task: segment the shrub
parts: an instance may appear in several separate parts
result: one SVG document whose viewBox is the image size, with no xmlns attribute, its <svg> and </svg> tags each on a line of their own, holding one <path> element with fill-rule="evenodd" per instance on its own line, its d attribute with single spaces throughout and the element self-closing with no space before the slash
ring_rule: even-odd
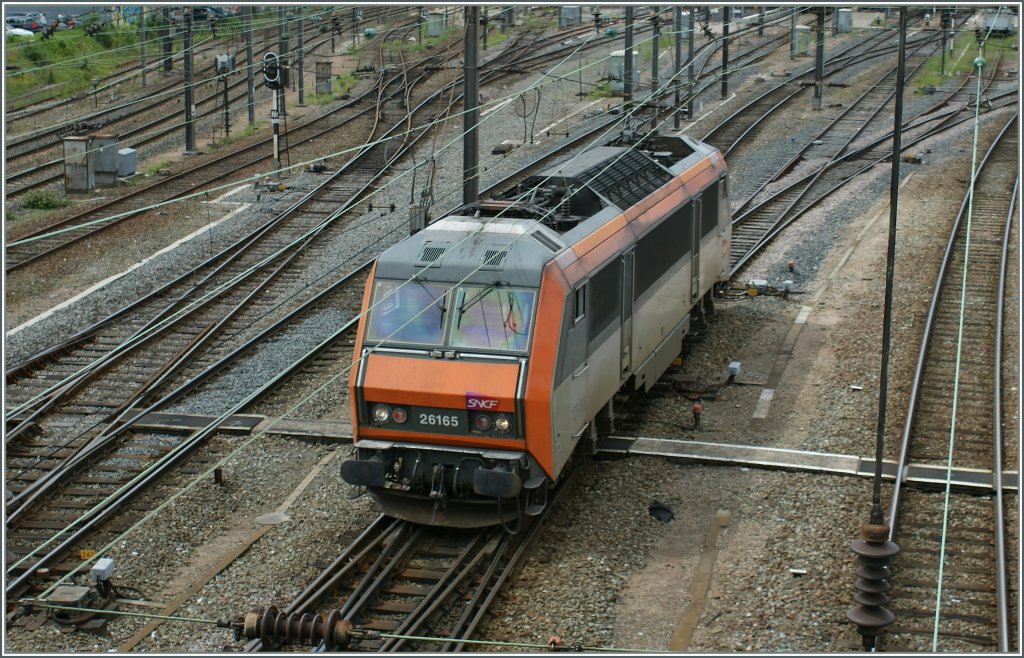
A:
<svg viewBox="0 0 1024 658">
<path fill-rule="evenodd" d="M 64 196 L 45 191 L 28 192 L 23 202 L 23 206 L 30 209 L 41 210 L 49 210 L 64 207 L 69 205 L 70 201 Z"/>
</svg>

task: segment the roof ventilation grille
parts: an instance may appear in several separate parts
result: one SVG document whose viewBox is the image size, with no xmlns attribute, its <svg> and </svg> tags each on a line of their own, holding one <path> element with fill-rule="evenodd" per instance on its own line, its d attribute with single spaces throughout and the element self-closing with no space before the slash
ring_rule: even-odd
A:
<svg viewBox="0 0 1024 658">
<path fill-rule="evenodd" d="M 437 262 L 446 252 L 448 247 L 448 243 L 439 243 L 427 241 L 424 245 L 420 254 L 417 260 L 417 265 L 432 265 L 437 266 Z"/>
<path fill-rule="evenodd" d="M 505 249 L 499 250 L 489 250 L 491 249 L 485 251 L 482 264 L 480 269 L 498 270 L 502 269 L 504 260 L 508 253 Z"/>
</svg>

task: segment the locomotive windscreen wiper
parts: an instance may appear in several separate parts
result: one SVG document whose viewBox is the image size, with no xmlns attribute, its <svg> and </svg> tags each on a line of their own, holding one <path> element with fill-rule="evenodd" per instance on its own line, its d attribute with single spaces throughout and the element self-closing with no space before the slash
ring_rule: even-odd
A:
<svg viewBox="0 0 1024 658">
<path fill-rule="evenodd" d="M 467 300 L 464 300 L 462 304 L 458 307 L 457 312 L 456 329 L 460 328 L 463 314 L 482 299 L 488 292 L 497 287 L 510 285 L 508 283 L 496 280 L 482 288 L 475 294 Z"/>
<path fill-rule="evenodd" d="M 443 295 L 441 297 L 435 298 L 434 301 L 441 313 L 440 318 L 440 326 L 443 327 L 444 323 L 444 316 L 447 309 L 445 305 L 442 303 Z M 433 297 L 433 292 L 421 281 L 417 278 L 411 279 L 420 286 L 429 296 Z"/>
</svg>

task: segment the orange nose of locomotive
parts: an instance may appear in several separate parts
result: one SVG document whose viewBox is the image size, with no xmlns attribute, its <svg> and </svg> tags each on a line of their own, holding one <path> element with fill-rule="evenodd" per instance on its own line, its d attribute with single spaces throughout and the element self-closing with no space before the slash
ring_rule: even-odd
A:
<svg viewBox="0 0 1024 658">
<path fill-rule="evenodd" d="M 520 361 L 471 360 L 421 356 L 372 353 L 367 355 L 358 372 L 353 403 L 355 407 L 353 417 L 358 419 L 357 439 L 380 439 L 472 447 L 519 448 L 524 441 L 521 407 L 522 374 Z"/>
</svg>

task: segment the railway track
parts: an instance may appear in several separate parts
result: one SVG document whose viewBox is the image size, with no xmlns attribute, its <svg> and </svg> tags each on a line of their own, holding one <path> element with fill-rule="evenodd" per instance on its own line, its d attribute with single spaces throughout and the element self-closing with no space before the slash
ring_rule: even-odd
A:
<svg viewBox="0 0 1024 658">
<path fill-rule="evenodd" d="M 255 170 L 272 160 L 271 136 L 246 147 L 213 159 L 128 193 L 117 199 L 60 221 L 45 228 L 16 238 L 6 246 L 6 272 L 11 272 L 97 234 L 101 231 L 127 220 L 151 207 L 193 194 L 231 176 Z M 377 105 L 384 98 L 393 99 L 403 95 L 402 75 L 386 77 L 381 73 L 375 85 L 359 97 L 332 110 L 317 119 L 295 127 L 287 133 L 289 141 L 296 144 L 314 140 L 334 131 L 344 131 L 354 135 L 366 135 L 377 115 Z M 428 60 L 421 63 L 424 67 L 430 64 Z"/>
<path fill-rule="evenodd" d="M 63 576 L 80 568 L 85 550 L 107 545 L 158 505 L 172 498 L 190 478 L 206 470 L 240 442 L 266 417 L 263 398 L 289 395 L 279 389 L 302 386 L 303 376 L 323 376 L 324 368 L 318 365 L 345 357 L 345 349 L 350 347 L 357 320 L 354 316 L 338 326 L 331 322 L 325 340 L 309 336 L 309 319 L 336 313 L 335 309 L 357 299 L 370 265 L 369 261 L 339 279 L 328 288 L 153 403 L 128 410 L 117 428 L 102 440 L 75 453 L 77 445 L 22 444 L 22 450 L 8 451 L 7 467 L 9 491 L 12 471 L 29 480 L 39 473 L 42 459 L 57 460 L 49 486 L 24 501 L 14 497 L 8 501 L 8 596 L 24 595 L 28 587 L 44 588 L 51 578 Z M 222 418 L 175 414 L 175 403 L 184 397 L 201 406 L 205 387 L 217 388 L 217 377 L 231 376 L 233 370 L 246 368 L 246 358 L 260 359 L 258 352 L 268 341 L 291 341 L 303 354 L 268 381 L 251 379 L 252 390 L 240 390 L 236 371 L 234 393 L 242 402 Z M 42 447 L 44 452 L 32 454 L 25 447 Z"/>
<path fill-rule="evenodd" d="M 522 563 L 539 534 L 551 510 L 572 490 L 574 479 L 571 474 L 553 492 L 552 504 L 538 517 L 524 517 L 523 526 L 513 529 L 500 526 L 470 530 L 430 527 L 380 516 L 281 612 L 273 605 L 235 619 L 231 624 L 252 641 L 246 645 L 246 651 L 273 650 L 286 644 L 299 643 L 316 646 L 320 650 L 345 650 L 387 652 L 446 652 L 466 650 L 490 607 Z"/>
<path fill-rule="evenodd" d="M 61 384 L 52 387 L 53 367 L 37 372 L 38 359 L 17 372 L 36 374 L 17 382 L 8 377 L 8 393 L 20 410 L 8 415 L 7 448 L 23 449 L 31 466 L 18 473 L 18 483 L 8 478 L 8 487 L 15 495 L 8 502 L 8 522 L 21 515 L 22 505 L 40 497 L 99 447 L 114 439 L 124 427 L 118 417 L 160 388 L 173 384 L 173 376 L 201 366 L 218 352 L 205 347 L 218 332 L 231 331 L 231 322 L 241 322 L 236 327 L 259 326 L 266 309 L 254 302 L 259 294 L 270 294 L 274 286 L 293 289 L 302 272 L 286 268 L 295 261 L 314 235 L 330 225 L 316 205 L 343 185 L 349 207 L 365 195 L 384 168 L 380 148 L 366 148 L 350 165 L 283 217 L 237 247 L 208 262 L 201 273 L 194 272 L 140 303 L 87 335 L 73 339 L 69 355 L 66 346 L 45 356 L 73 372 L 56 375 Z M 54 457 L 54 448 L 66 449 L 70 446 L 78 458 L 67 461 Z M 196 275 L 205 277 L 210 288 L 205 293 L 195 286 Z M 30 428 L 49 430 L 43 441 L 31 436 Z M 175 324 L 167 320 L 176 312 L 182 313 Z M 192 303 L 190 294 L 208 297 Z M 139 356 L 138 349 L 146 344 L 146 356 Z M 403 122 L 390 127 L 391 131 L 405 127 Z M 132 343 L 132 337 L 147 337 Z M 215 281 L 214 275 L 226 277 Z"/>
<path fill-rule="evenodd" d="M 47 257 L 69 246 L 95 236 L 99 232 L 121 223 L 152 207 L 188 196 L 232 176 L 257 170 L 271 160 L 270 137 L 233 152 L 201 163 L 196 166 L 132 191 L 120 197 L 25 235 L 16 235 L 8 242 L 6 271 L 10 273 Z M 378 95 L 376 88 L 316 119 L 288 131 L 284 137 L 293 144 L 311 143 L 329 132 L 341 131 L 354 135 L 365 135 L 365 126 L 348 123 L 374 114 L 372 103 Z M 527 46 L 511 48 L 497 59 L 484 65 L 485 81 L 510 74 L 502 64 L 526 53 Z M 533 57 L 531 67 L 539 67 L 562 56 L 574 46 L 563 46 L 553 49 L 544 49 Z M 444 70 L 445 64 L 437 65 L 438 55 L 417 63 L 424 70 Z M 394 85 L 401 81 L 393 76 L 387 84 Z"/>
<path fill-rule="evenodd" d="M 243 333 L 234 327 L 258 326 L 266 305 L 252 303 L 274 286 L 295 288 L 294 276 L 303 271 L 300 258 L 316 250 L 311 237 L 333 223 L 364 196 L 384 170 L 383 147 L 367 148 L 356 161 L 362 168 L 363 183 L 347 190 L 347 200 L 335 202 L 334 219 L 326 222 L 316 205 L 323 203 L 324 188 L 300 205 L 313 209 L 303 218 L 294 216 L 302 207 L 287 214 L 289 231 L 300 225 L 299 234 L 286 234 L 285 249 L 276 253 L 249 248 L 248 259 L 255 250 L 258 254 L 254 261 L 235 262 L 241 252 L 231 249 L 206 264 L 204 273 L 191 273 L 164 290 L 72 340 L 8 372 L 8 390 L 17 392 L 24 401 L 17 412 L 9 415 L 8 447 L 22 452 L 22 460 L 9 466 L 8 489 L 14 493 L 8 503 L 8 527 L 16 527 L 22 517 L 37 518 L 37 514 L 60 519 L 60 525 L 70 525 L 68 513 L 37 511 L 36 504 L 64 486 L 78 490 L 76 475 L 84 470 L 116 470 L 104 462 L 112 449 L 120 454 L 131 448 L 113 449 L 130 444 L 123 437 L 132 433 L 133 423 L 145 413 L 163 407 L 207 379 L 256 343 L 249 343 L 214 365 L 210 363 L 225 347 L 198 349 L 219 333 Z M 223 275 L 230 281 L 254 278 L 258 288 L 241 287 L 238 291 L 214 286 L 208 301 L 212 309 L 191 308 L 190 313 L 204 313 L 179 328 L 168 323 L 160 329 L 172 335 L 169 347 L 154 348 L 159 342 L 147 344 L 148 365 L 134 358 L 126 366 L 120 362 L 131 349 L 137 350 L 143 343 L 133 343 L 127 337 L 145 335 L 155 323 L 164 323 L 177 304 L 195 293 L 196 276 L 210 277 L 212 273 Z M 437 114 L 422 112 L 443 90 L 425 90 L 394 102 L 402 106 L 411 98 L 421 116 L 413 125 L 403 119 L 389 129 L 407 131 L 405 151 L 412 147 L 417 127 L 421 136 Z M 103 483 L 113 486 L 121 505 L 141 490 L 140 477 L 149 483 L 160 469 L 144 468 L 152 459 L 141 460 L 137 472 L 123 466 L 116 481 L 109 478 Z M 48 549 L 55 542 L 26 533 L 26 541 L 39 541 L 40 549 L 50 550 L 9 585 L 22 587 L 30 574 L 63 557 L 87 529 L 61 540 L 59 549 Z M 60 387 L 37 390 L 53 381 L 52 367 L 32 375 L 47 359 L 77 367 L 82 360 L 88 361 L 88 372 L 59 375 Z M 146 381 L 137 381 L 130 395 L 118 403 L 119 392 L 109 383 L 123 378 L 122 366 L 134 371 L 141 369 Z M 183 378 L 190 372 L 200 372 L 168 396 L 146 408 L 146 400 L 175 385 L 174 377 Z M 193 438 L 174 446 L 173 459 L 161 460 L 161 470 L 196 446 L 200 439 Z M 82 502 L 75 509 L 88 509 L 97 524 L 117 510 L 111 505 L 93 508 Z M 96 356 L 96 343 L 113 348 L 109 356 Z M 26 378 L 38 382 L 37 389 L 10 382 Z M 281 247 L 263 234 L 252 239 L 261 238 L 273 249 Z M 106 380 L 90 381 L 86 375 L 103 374 Z M 343 185 L 351 186 L 360 174 L 351 174 Z M 356 293 L 345 305 L 354 307 L 359 301 Z M 226 306 L 217 296 L 234 297 Z M 402 155 L 400 151 L 389 158 L 392 163 Z M 85 409 L 82 400 L 91 390 L 93 398 L 87 398 Z M 168 341 L 154 331 L 153 339 Z M 44 435 L 32 433 L 36 430 L 48 430 Z M 56 430 L 71 425 L 71 431 Z M 28 548 L 24 556 L 36 554 Z M 102 492 L 111 498 L 115 492 Z M 330 350 L 329 340 L 322 347 Z"/>
<path fill-rule="evenodd" d="M 972 194 L 965 197 L 952 229 L 924 331 L 900 447 L 899 468 L 909 461 L 1001 472 L 1008 467 L 1002 456 L 997 381 L 1001 366 L 998 321 L 1002 316 L 1006 245 L 1019 191 L 1016 161 L 1019 140 L 1016 115 L 1007 123 L 979 165 Z M 885 630 L 886 643 L 894 647 L 928 645 L 932 651 L 1013 651 L 1018 592 L 1011 590 L 1006 575 L 1008 559 L 1000 478 L 993 478 L 991 495 L 948 497 L 936 492 L 908 491 L 901 478 L 896 484 L 890 509 L 891 539 L 898 543 L 902 552 L 894 558 L 892 608 L 898 622 Z"/>
<path fill-rule="evenodd" d="M 730 245 L 730 276 L 735 276 L 758 251 L 787 224 L 807 209 L 814 189 L 831 191 L 836 188 L 828 182 L 837 177 L 842 180 L 843 171 L 828 166 L 840 159 L 894 97 L 894 79 L 897 71 L 895 67 L 887 71 L 847 108 L 831 122 L 808 144 L 750 197 L 733 210 L 733 233 Z M 907 57 L 907 68 L 910 74 L 925 63 L 932 52 L 927 43 L 923 43 Z"/>
<path fill-rule="evenodd" d="M 398 634 L 393 632 L 374 633 L 374 629 L 368 625 L 364 625 L 362 629 L 370 632 L 359 638 L 352 637 L 359 642 L 366 642 L 365 647 L 362 645 L 356 645 L 360 648 L 370 649 L 375 647 L 379 648 L 384 645 L 388 641 L 401 639 L 399 638 L 391 637 Z M 436 650 L 443 646 L 440 644 L 431 644 L 425 648 Z M 390 624 L 392 625 L 397 622 L 392 620 L 385 620 L 381 623 L 385 625 Z M 406 608 L 414 603 L 407 603 Z M 274 615 L 270 615 L 277 619 L 276 612 Z M 279 628 L 276 625 L 272 628 Z M 358 631 L 361 629 L 354 629 Z"/>
<path fill-rule="evenodd" d="M 134 84 L 134 78 L 142 73 L 139 63 L 131 63 L 108 76 L 96 79 L 95 89 L 70 97 L 55 100 L 51 99 L 8 108 L 5 117 L 8 129 L 58 109 L 65 115 L 53 124 L 41 129 L 18 132 L 8 135 L 7 150 L 16 150 L 19 157 L 30 151 L 37 151 L 59 141 L 44 138 L 75 129 L 76 124 L 89 124 L 98 127 L 116 120 L 114 116 L 122 107 L 105 107 L 97 112 L 94 106 L 100 101 L 91 99 L 107 92 L 113 87 Z M 256 60 L 265 51 L 279 46 L 278 34 L 273 26 L 260 27 L 258 18 L 254 17 L 253 34 L 253 55 Z M 241 38 L 239 34 L 222 33 L 221 37 L 193 47 L 193 55 L 197 58 L 223 51 Z M 144 101 L 171 91 L 180 86 L 180 80 L 173 79 L 137 89 L 140 96 L 134 101 Z M 367 7 L 359 25 L 372 24 L 400 13 L 397 7 Z M 214 79 L 216 75 L 212 65 L 195 73 L 199 80 Z M 153 73 L 164 61 L 163 56 L 155 56 L 154 61 L 145 67 Z M 307 49 L 319 44 L 315 29 L 310 31 Z M 234 59 L 241 60 L 245 57 L 245 49 L 240 47 L 233 52 Z M 176 52 L 171 55 L 171 62 L 181 62 L 184 53 Z M 68 107 L 77 103 L 89 105 L 78 110 Z M 66 119 L 69 113 L 75 116 L 71 119 Z M 306 19 L 312 18 L 314 14 L 307 14 Z M 38 144 L 41 139 L 50 143 Z"/>
<path fill-rule="evenodd" d="M 181 130 L 181 106 L 173 107 L 180 91 L 180 82 L 172 81 L 138 99 L 102 111 L 92 112 L 68 122 L 61 122 L 42 131 L 36 131 L 8 140 L 8 165 L 5 177 L 8 198 L 61 180 L 63 176 L 62 138 L 68 135 L 91 132 L 101 128 L 108 132 L 118 131 L 119 143 L 135 148 L 154 143 Z M 195 121 L 197 125 L 206 118 L 220 118 L 223 100 L 219 82 L 212 63 L 197 76 L 194 93 L 197 97 Z M 248 101 L 245 77 L 237 77 L 228 87 L 228 106 L 244 107 Z M 331 45 L 334 37 L 310 31 L 303 47 L 307 55 Z M 275 37 L 254 44 L 253 59 L 257 63 L 262 55 L 280 47 Z M 254 87 L 258 102 L 267 101 L 272 95 L 258 75 Z M 45 161 L 28 167 L 18 161 L 46 159 Z M 234 58 L 241 61 L 245 56 L 245 50 L 234 53 Z M 158 114 L 155 118 L 136 122 L 140 116 Z M 169 103 L 170 111 L 158 115 Z"/>
</svg>

